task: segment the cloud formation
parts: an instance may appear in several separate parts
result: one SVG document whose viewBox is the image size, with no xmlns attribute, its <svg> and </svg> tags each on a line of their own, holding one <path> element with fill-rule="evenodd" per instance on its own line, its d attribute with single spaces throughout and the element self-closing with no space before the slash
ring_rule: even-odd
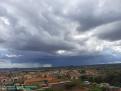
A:
<svg viewBox="0 0 121 91">
<path fill-rule="evenodd" d="M 121 39 L 121 21 L 115 21 L 117 22 L 110 23 L 106 25 L 104 25 L 100 27 L 97 28 L 98 32 L 97 30 L 97 36 L 102 39 L 112 41 L 117 41 Z"/>
<path fill-rule="evenodd" d="M 0 0 L 0 55 L 1 53 L 0 58 L 9 59 L 13 58 L 13 54 L 15 59 L 15 57 L 17 57 L 23 59 L 28 59 L 24 56 L 26 55 L 29 59 L 29 55 L 34 55 L 33 58 L 36 58 L 46 56 L 62 56 L 60 57 L 67 56 L 92 55 L 99 55 L 105 53 L 105 50 L 109 50 L 119 54 L 121 53 L 121 29 L 121 10 L 120 12 L 121 5 L 121 1 L 119 0 L 114 1 L 110 0 L 70 0 L 52 0 L 54 1 L 46 0 L 4 0 Z M 7 55 L 8 56 L 3 56 L 3 55 Z M 16 62 L 18 62 L 17 60 L 16 58 Z M 18 56 L 21 55 L 23 56 Z"/>
</svg>

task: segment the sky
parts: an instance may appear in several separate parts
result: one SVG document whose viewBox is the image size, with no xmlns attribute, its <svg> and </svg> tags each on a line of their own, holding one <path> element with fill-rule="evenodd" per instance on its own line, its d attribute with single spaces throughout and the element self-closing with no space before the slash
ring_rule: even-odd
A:
<svg viewBox="0 0 121 91">
<path fill-rule="evenodd" d="M 77 65 L 94 64 L 117 63 L 121 63 L 121 5 L 121 0 L 0 0 L 0 68 L 20 68 L 43 67 L 49 67 L 60 66 Z"/>
</svg>

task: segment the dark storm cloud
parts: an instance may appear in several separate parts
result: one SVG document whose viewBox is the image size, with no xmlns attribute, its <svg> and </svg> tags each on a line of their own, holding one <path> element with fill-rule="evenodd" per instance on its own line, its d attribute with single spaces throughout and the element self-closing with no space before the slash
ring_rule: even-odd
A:
<svg viewBox="0 0 121 91">
<path fill-rule="evenodd" d="M 1 4 L 3 7 L 7 12 L 8 13 L 4 16 L 9 20 L 10 24 L 9 26 L 2 25 L 8 29 L 5 31 L 0 31 L 3 32 L 5 36 L 2 37 L 8 36 L 7 37 L 9 38 L 5 39 L 5 46 L 7 47 L 14 48 L 20 50 L 27 50 L 38 51 L 42 51 L 53 52 L 60 49 L 67 50 L 69 50 L 77 47 L 73 45 L 73 41 L 68 40 L 70 41 L 64 39 L 66 32 L 67 32 L 64 25 L 60 23 L 64 22 L 62 20 L 62 22 L 57 20 L 56 18 L 61 18 L 60 16 L 56 16 L 53 12 L 53 9 L 51 12 L 49 9 L 53 4 L 49 6 L 48 7 L 49 0 L 47 3 L 43 1 L 36 1 L 39 3 L 37 3 L 33 1 L 32 2 L 28 0 L 27 3 L 30 3 L 26 5 L 23 1 L 9 2 L 6 1 Z M 12 10 L 9 9 L 11 8 Z M 77 45 L 79 44 L 74 44 Z M 43 10 L 44 9 L 46 10 Z"/>
<path fill-rule="evenodd" d="M 55 56 L 57 57 L 54 56 L 44 57 L 29 58 L 29 57 L 25 59 L 26 58 L 22 59 L 14 59 L 13 58 L 12 63 L 25 63 L 26 60 L 26 63 L 34 63 L 47 64 L 51 64 L 53 66 L 68 66 L 72 65 L 77 66 L 78 64 L 78 66 L 82 65 L 86 65 L 99 64 L 113 63 L 117 63 L 121 61 L 120 59 L 121 57 L 118 57 L 110 55 L 104 54 L 106 55 L 100 54 L 102 55 L 90 55 L 76 56 L 67 56 L 63 57 L 57 56 L 59 57 Z M 92 61 L 93 59 L 93 63 Z M 28 60 L 30 61 L 27 61 Z"/>
<path fill-rule="evenodd" d="M 120 3 L 121 5 L 121 1 L 119 0 L 115 1 L 117 2 L 113 2 L 110 0 L 105 1 L 103 0 L 104 1 L 96 0 L 92 0 L 88 1 L 87 0 L 83 1 L 82 2 L 80 1 L 77 5 L 79 6 L 75 7 L 72 7 L 69 12 L 69 9 L 68 12 L 67 17 L 68 17 L 74 21 L 76 21 L 80 23 L 80 26 L 78 28 L 79 31 L 89 31 L 87 30 L 92 29 L 96 27 L 116 21 L 121 20 L 121 11 L 118 9 L 121 8 Z"/>
<path fill-rule="evenodd" d="M 116 22 L 112 23 L 111 23 L 103 26 L 99 28 L 96 29 L 98 30 L 96 35 L 100 38 L 105 40 L 114 41 L 121 40 L 121 21 Z"/>
<path fill-rule="evenodd" d="M 121 52 L 121 48 L 116 49 L 117 47 L 115 41 L 119 40 L 118 45 L 120 45 L 121 37 L 121 32 L 120 28 L 121 22 L 121 10 L 120 12 L 121 5 L 121 1 L 119 0 L 114 1 L 110 0 L 52 0 L 54 1 L 46 0 L 4 0 L 0 0 L 0 50 L 5 50 L 5 53 L 3 54 L 5 59 L 10 60 L 15 59 L 15 61 L 19 63 L 18 57 L 26 62 L 30 60 L 30 58 L 34 60 L 35 58 L 39 59 L 41 57 L 52 56 L 56 57 L 61 56 L 73 56 L 82 55 L 86 57 L 87 53 L 89 55 L 93 55 L 103 53 L 104 49 L 105 49 L 109 47 L 111 48 L 109 49 L 117 52 Z M 1 55 L 3 53 L 1 52 L 0 52 Z M 94 58 L 89 57 L 92 59 Z M 61 60 L 63 59 L 58 58 Z M 11 63 L 8 64 L 11 65 Z M 110 41 L 111 43 L 108 42 Z"/>
<path fill-rule="evenodd" d="M 5 40 L 1 37 L 0 38 L 0 45 L 2 42 L 3 44 Z"/>
<path fill-rule="evenodd" d="M 121 14 L 120 10 L 117 9 L 120 8 L 120 0 L 118 0 L 113 3 L 109 0 L 108 1 L 104 1 L 96 0 L 98 1 L 93 0 L 89 1 L 85 0 L 86 1 L 78 1 L 80 0 L 72 1 L 68 2 L 63 0 L 61 1 L 55 1 L 51 2 L 48 0 L 40 0 L 42 1 L 37 0 L 36 2 L 32 0 L 28 0 L 26 1 L 20 0 L 10 1 L 4 0 L 6 1 L 1 1 L 1 11 L 2 11 L 0 15 L 5 18 L 2 22 L 6 23 L 5 20 L 6 18 L 10 24 L 8 25 L 3 24 L 1 33 L 4 38 L 5 42 L 6 42 L 4 46 L 9 48 L 9 47 L 14 49 L 21 50 L 25 50 L 53 52 L 60 50 L 71 50 L 78 49 L 77 47 L 83 47 L 83 45 L 81 46 L 79 42 L 74 40 L 70 38 L 76 35 L 72 35 L 69 38 L 68 35 L 75 33 L 77 31 L 88 31 L 102 25 L 119 20 L 121 19 L 120 13 Z M 71 29 L 75 27 L 75 30 Z"/>
</svg>

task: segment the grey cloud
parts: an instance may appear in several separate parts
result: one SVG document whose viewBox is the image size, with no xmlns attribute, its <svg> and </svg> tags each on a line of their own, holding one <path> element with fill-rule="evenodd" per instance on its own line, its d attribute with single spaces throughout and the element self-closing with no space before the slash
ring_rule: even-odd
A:
<svg viewBox="0 0 121 91">
<path fill-rule="evenodd" d="M 97 27 L 97 31 L 96 36 L 97 36 L 102 39 L 105 40 L 114 41 L 121 40 L 121 21 L 116 21 L 118 22 L 109 23 L 111 24 L 104 25 L 98 28 Z"/>
<path fill-rule="evenodd" d="M 57 66 L 58 65 L 69 65 L 73 64 L 78 65 L 83 64 L 102 63 L 107 63 L 109 61 L 119 60 L 120 59 L 119 53 L 121 53 L 120 42 L 116 44 L 116 40 L 121 41 L 121 34 L 120 28 L 121 22 L 121 1 L 119 0 L 114 1 L 110 0 L 51 0 L 0 0 L 0 59 L 4 59 L 4 61 L 0 60 L 3 63 L 0 65 L 6 66 L 7 63 L 11 67 L 16 67 L 15 65 L 19 66 L 24 67 L 28 65 L 32 67 L 34 62 L 36 67 L 46 64 Z M 114 54 L 110 54 L 112 50 L 116 52 Z M 113 55 L 117 55 L 119 58 L 113 57 Z M 107 48 L 111 51 L 105 52 Z M 23 56 L 17 56 L 21 54 Z M 104 60 L 108 60 L 107 62 Z"/>
<path fill-rule="evenodd" d="M 40 51 L 53 52 L 61 49 L 66 50 L 70 50 L 77 47 L 76 46 L 78 44 L 73 45 L 73 41 L 64 40 L 65 34 L 67 32 L 64 27 L 63 24 L 59 24 L 62 22 L 58 22 L 55 18 L 58 17 L 52 13 L 53 12 L 48 11 L 48 7 L 45 7 L 42 2 L 42 7 L 40 1 L 36 1 L 39 3 L 33 2 L 31 4 L 31 1 L 27 0 L 28 1 L 28 5 L 21 1 L 11 2 L 4 2 L 3 7 L 7 11 L 6 18 L 9 19 L 10 24 L 11 25 L 7 27 L 8 29 L 6 33 L 9 37 L 9 38 L 5 40 L 5 47 L 11 48 L 19 50 L 25 50 Z M 35 10 L 38 9 L 41 8 L 43 8 L 39 10 Z M 10 31 L 10 35 L 9 33 Z M 11 9 L 13 10 L 10 10 Z M 43 10 L 44 9 L 46 10 Z"/>
<path fill-rule="evenodd" d="M 4 43 L 4 39 L 2 38 L 0 38 L 0 43 Z"/>
<path fill-rule="evenodd" d="M 82 31 L 87 31 L 96 27 L 100 26 L 104 24 L 109 24 L 107 23 L 113 22 L 119 20 L 121 20 L 121 10 L 120 12 L 121 5 L 120 7 L 121 1 L 119 0 L 118 0 L 114 2 L 111 1 L 113 0 L 105 0 L 107 1 L 101 0 L 89 0 L 91 1 L 86 0 L 84 1 L 80 1 L 78 5 L 74 5 L 76 6 L 69 9 L 71 10 L 69 12 L 68 10 L 67 19 L 68 17 L 74 21 L 75 21 L 79 22 L 80 26 L 77 29 L 77 30 Z"/>
<path fill-rule="evenodd" d="M 0 34 L 4 33 L 3 37 L 1 38 L 4 38 L 4 42 L 3 47 L 7 48 L 11 48 L 14 50 L 38 51 L 40 51 L 48 53 L 53 53 L 59 50 L 73 51 L 77 50 L 80 51 L 84 50 L 88 50 L 85 43 L 89 38 L 77 40 L 73 38 L 76 31 L 84 31 L 88 32 L 90 29 L 94 29 L 101 26 L 121 19 L 121 11 L 119 10 L 121 2 L 120 0 L 118 0 L 114 2 L 111 0 L 103 1 L 105 0 L 89 0 L 91 1 L 85 0 L 81 0 L 83 1 L 77 0 L 73 0 L 69 1 L 63 0 L 52 0 L 54 1 L 46 0 L 35 0 L 37 1 L 31 0 L 11 0 L 13 1 L 5 0 L 4 1 L 0 0 L 1 1 L 0 6 L 0 16 L 7 18 L 10 23 L 11 24 L 7 26 L 5 25 L 2 26 L 4 27 L 6 31 L 5 32 L 3 28 L 1 32 L 0 30 Z M 113 30 L 110 31 L 106 33 L 104 32 L 102 33 L 96 33 L 96 35 L 94 35 L 104 39 L 105 39 L 107 35 L 108 34 L 115 33 L 111 31 Z M 100 31 L 104 30 L 105 31 L 105 27 L 100 30 Z M 120 39 L 120 34 L 117 32 L 119 35 L 118 39 Z M 118 38 L 116 38 L 110 37 L 115 40 Z M 72 28 L 76 28 L 75 30 Z M 116 28 L 118 28 L 117 25 Z M 119 31 L 119 29 L 116 30 Z M 77 27 L 74 26 L 79 26 Z M 70 36 L 67 35 L 72 35 Z"/>
</svg>

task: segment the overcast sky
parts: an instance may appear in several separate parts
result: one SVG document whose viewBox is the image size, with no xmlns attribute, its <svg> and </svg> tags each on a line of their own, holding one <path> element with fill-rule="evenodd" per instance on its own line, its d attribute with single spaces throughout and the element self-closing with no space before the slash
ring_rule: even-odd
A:
<svg viewBox="0 0 121 91">
<path fill-rule="evenodd" d="M 0 68 L 5 68 L 5 67 L 9 68 L 16 67 L 48 67 L 55 66 L 76 65 L 106 63 L 121 63 L 121 6 L 121 0 L 0 0 Z"/>
</svg>

